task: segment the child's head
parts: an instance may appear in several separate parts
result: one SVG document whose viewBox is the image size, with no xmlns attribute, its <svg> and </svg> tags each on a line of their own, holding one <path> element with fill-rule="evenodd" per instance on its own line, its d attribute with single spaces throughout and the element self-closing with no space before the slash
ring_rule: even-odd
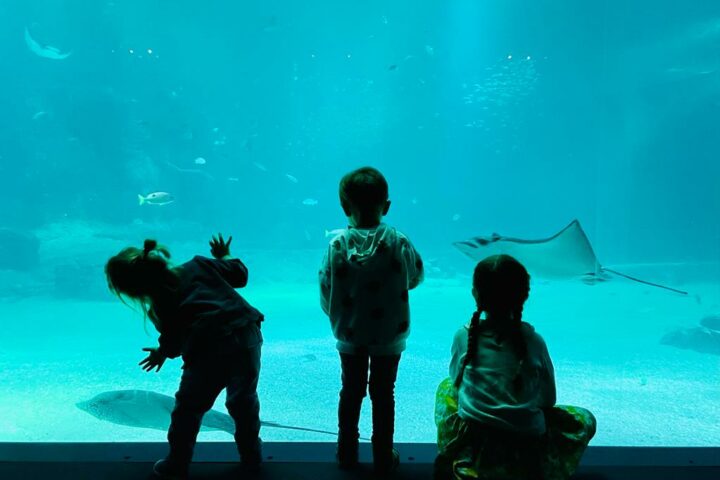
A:
<svg viewBox="0 0 720 480">
<path fill-rule="evenodd" d="M 465 368 L 473 361 L 475 349 L 478 343 L 478 332 L 485 328 L 495 333 L 496 339 L 501 342 L 509 341 L 518 358 L 518 365 L 512 387 L 517 391 L 522 387 L 520 381 L 520 371 L 527 353 L 527 346 L 522 333 L 522 314 L 523 306 L 529 295 L 529 286 L 530 276 L 522 264 L 509 255 L 495 255 L 486 258 L 477 264 L 474 271 L 472 293 L 476 301 L 477 309 L 471 319 L 468 337 L 468 351 L 455 382 L 456 387 L 460 386 Z M 480 319 L 481 312 L 487 312 L 487 320 L 481 324 Z"/>
<path fill-rule="evenodd" d="M 144 308 L 160 292 L 168 287 L 176 276 L 169 267 L 168 262 L 170 254 L 166 248 L 158 245 L 156 241 L 148 239 L 144 243 L 144 248 L 128 247 L 109 259 L 105 267 L 105 272 L 108 283 L 109 289 L 120 298 L 126 297 L 138 301 Z"/>
<path fill-rule="evenodd" d="M 387 214 L 390 207 L 387 182 L 381 172 L 371 167 L 362 167 L 347 174 L 340 180 L 339 193 L 341 205 L 346 215 L 350 218 L 352 226 L 359 227 L 373 227 L 379 224 L 383 216 Z"/>
<path fill-rule="evenodd" d="M 517 320 L 521 318 L 523 306 L 529 295 L 530 285 L 530 277 L 523 265 L 514 258 L 508 255 L 495 255 L 486 258 L 478 263 L 473 273 L 473 288 L 472 292 L 480 312 L 485 311 L 489 316 L 500 317 L 511 317 Z"/>
</svg>

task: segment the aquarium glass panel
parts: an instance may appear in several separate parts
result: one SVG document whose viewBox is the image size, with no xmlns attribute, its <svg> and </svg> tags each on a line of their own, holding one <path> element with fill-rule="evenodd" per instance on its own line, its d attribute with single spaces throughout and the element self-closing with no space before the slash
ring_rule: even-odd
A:
<svg viewBox="0 0 720 480">
<path fill-rule="evenodd" d="M 423 260 L 425 280 L 409 293 L 410 333 L 400 361 L 396 387 L 396 442 L 436 442 L 435 389 L 448 374 L 453 338 L 475 311 L 471 276 L 478 259 L 504 252 L 523 262 L 531 275 L 530 294 L 522 315 L 546 341 L 555 371 L 558 404 L 586 407 L 596 416 L 598 428 L 591 445 L 719 446 L 720 272 L 720 3 L 707 0 L 500 1 L 268 1 L 26 0 L 0 3 L 0 442 L 164 441 L 184 361 L 168 359 L 159 372 L 146 372 L 138 365 L 159 340 L 155 325 L 133 301 L 122 302 L 109 290 L 103 267 L 113 254 L 151 238 L 166 246 L 177 265 L 210 252 L 211 235 L 232 236 L 231 252 L 249 268 L 248 284 L 237 291 L 264 315 L 262 364 L 258 388 L 264 441 L 336 442 L 340 360 L 329 318 L 321 308 L 318 271 L 332 239 L 350 224 L 339 200 L 339 179 L 353 169 L 370 164 L 387 178 L 391 206 L 383 221 L 407 235 Z M 223 393 L 204 421 L 199 441 L 233 441 Z M 363 440 L 372 435 L 370 398 L 366 396 L 359 426 Z"/>
</svg>

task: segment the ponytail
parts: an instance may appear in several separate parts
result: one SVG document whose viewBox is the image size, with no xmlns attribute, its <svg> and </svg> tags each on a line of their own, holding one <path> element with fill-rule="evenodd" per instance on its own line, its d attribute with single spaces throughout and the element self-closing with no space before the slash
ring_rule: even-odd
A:
<svg viewBox="0 0 720 480">
<path fill-rule="evenodd" d="M 143 248 L 127 247 L 108 260 L 105 269 L 109 289 L 124 302 L 124 298 L 134 301 L 141 309 L 145 318 L 149 318 L 157 327 L 160 321 L 157 308 L 166 309 L 157 303 L 167 304 L 173 296 L 178 286 L 179 277 L 175 271 L 170 268 L 167 261 L 170 257 L 170 252 L 166 247 L 158 245 L 157 241 L 153 239 L 146 239 L 143 244 Z"/>
<path fill-rule="evenodd" d="M 151 253 L 158 252 L 166 258 L 164 260 L 171 258 L 170 252 L 165 246 L 159 245 L 156 240 L 152 239 L 147 239 L 144 241 L 143 252 L 142 257 L 137 257 L 145 260 L 152 259 Z"/>
<path fill-rule="evenodd" d="M 461 384 L 465 368 L 472 362 L 477 345 L 477 337 L 480 324 L 480 319 L 481 311 L 478 310 L 473 313 L 470 323 L 468 334 L 468 344 L 464 359 L 457 377 L 455 380 L 455 388 L 459 388 Z"/>
</svg>

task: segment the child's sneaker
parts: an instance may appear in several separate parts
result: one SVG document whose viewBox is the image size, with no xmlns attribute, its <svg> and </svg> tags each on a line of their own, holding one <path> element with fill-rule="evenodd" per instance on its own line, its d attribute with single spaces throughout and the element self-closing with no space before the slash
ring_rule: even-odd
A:
<svg viewBox="0 0 720 480">
<path fill-rule="evenodd" d="M 390 455 L 385 454 L 379 455 L 374 451 L 374 470 L 376 474 L 382 475 L 389 474 L 395 471 L 399 467 L 400 459 L 399 452 L 393 448 L 390 453 Z"/>
<path fill-rule="evenodd" d="M 262 461 L 262 441 L 258 438 L 252 448 L 246 451 L 241 451 L 240 455 L 241 457 L 241 466 L 244 471 L 250 473 L 257 473 L 260 469 Z"/>
<path fill-rule="evenodd" d="M 357 442 L 351 442 L 349 443 L 339 443 L 336 455 L 338 465 L 341 470 L 350 470 L 356 468 L 358 464 L 358 451 L 359 447 Z"/>
<path fill-rule="evenodd" d="M 156 462 L 153 467 L 153 471 L 156 476 L 165 480 L 184 480 L 188 478 L 189 465 L 185 464 L 178 464 L 167 459 L 161 459 Z"/>
</svg>

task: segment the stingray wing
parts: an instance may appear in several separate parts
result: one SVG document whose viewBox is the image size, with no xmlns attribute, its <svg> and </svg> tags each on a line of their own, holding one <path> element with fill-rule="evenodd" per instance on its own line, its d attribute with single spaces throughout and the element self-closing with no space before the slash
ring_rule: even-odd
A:
<svg viewBox="0 0 720 480">
<path fill-rule="evenodd" d="M 24 33 L 25 42 L 30 50 L 37 55 L 44 58 L 59 60 L 63 60 L 69 57 L 72 52 L 63 53 L 55 47 L 49 46 L 45 47 L 38 43 L 31 35 L 27 27 L 26 26 Z"/>
<path fill-rule="evenodd" d="M 573 220 L 570 224 L 554 235 L 544 239 L 532 240 L 508 237 L 496 234 L 488 237 L 476 237 L 467 241 L 455 242 L 454 246 L 473 260 L 479 261 L 489 256 L 499 254 L 506 254 L 515 258 L 523 264 L 531 275 L 540 277 L 559 278 L 578 277 L 588 275 L 597 275 L 600 271 L 600 265 L 589 241 L 578 220 Z"/>
</svg>

